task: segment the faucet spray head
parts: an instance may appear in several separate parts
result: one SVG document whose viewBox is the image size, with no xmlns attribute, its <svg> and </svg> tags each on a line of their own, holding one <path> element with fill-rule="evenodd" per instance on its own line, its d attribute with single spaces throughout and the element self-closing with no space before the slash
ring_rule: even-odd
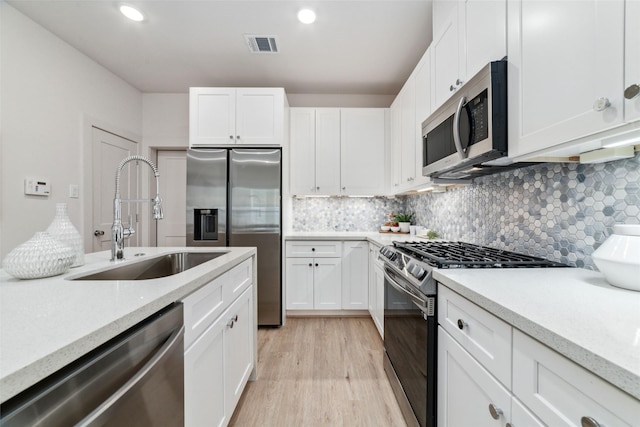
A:
<svg viewBox="0 0 640 427">
<path fill-rule="evenodd" d="M 156 220 L 160 220 L 164 217 L 162 205 L 162 201 L 159 195 L 155 195 L 157 196 L 153 199 L 153 206 L 152 210 L 153 214 L 153 218 Z"/>
</svg>

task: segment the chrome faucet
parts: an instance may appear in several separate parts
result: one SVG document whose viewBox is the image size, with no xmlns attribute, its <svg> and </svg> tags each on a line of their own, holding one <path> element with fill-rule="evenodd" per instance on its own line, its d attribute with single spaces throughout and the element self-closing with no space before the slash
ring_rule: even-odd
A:
<svg viewBox="0 0 640 427">
<path fill-rule="evenodd" d="M 163 218 L 162 201 L 159 194 L 159 171 L 153 162 L 142 156 L 134 155 L 126 158 L 118 165 L 116 172 L 116 182 L 114 202 L 114 219 L 111 230 L 112 231 L 111 254 L 111 261 L 119 260 L 124 258 L 124 239 L 136 233 L 131 224 L 131 219 L 129 216 L 129 226 L 125 229 L 122 223 L 122 212 L 121 205 L 123 202 L 132 203 L 141 203 L 151 201 L 153 204 L 152 211 L 154 219 L 158 220 Z M 156 181 L 156 196 L 152 199 L 121 199 L 120 190 L 120 175 L 123 168 L 127 163 L 132 161 L 141 161 L 147 164 L 153 171 Z"/>
</svg>

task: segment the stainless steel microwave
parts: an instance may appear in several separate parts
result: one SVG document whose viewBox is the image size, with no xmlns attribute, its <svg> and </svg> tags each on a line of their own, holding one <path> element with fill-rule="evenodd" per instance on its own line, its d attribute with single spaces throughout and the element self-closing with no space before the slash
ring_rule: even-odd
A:
<svg viewBox="0 0 640 427">
<path fill-rule="evenodd" d="M 507 156 L 507 61 L 501 60 L 490 63 L 459 89 L 451 98 L 424 121 L 422 125 L 423 145 L 423 175 L 444 181 L 449 180 L 466 180 L 508 169 L 514 168 Z"/>
</svg>

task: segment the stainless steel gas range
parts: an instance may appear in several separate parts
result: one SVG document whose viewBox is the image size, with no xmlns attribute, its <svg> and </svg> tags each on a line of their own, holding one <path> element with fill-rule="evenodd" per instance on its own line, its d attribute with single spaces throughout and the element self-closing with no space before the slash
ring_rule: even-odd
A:
<svg viewBox="0 0 640 427">
<path fill-rule="evenodd" d="M 384 262 L 385 290 L 384 329 L 384 348 L 385 352 L 384 367 L 408 426 L 436 427 L 436 411 L 437 309 L 436 304 L 437 284 L 433 277 L 433 270 L 448 268 L 528 268 L 567 267 L 562 264 L 531 256 L 460 242 L 435 241 L 431 242 L 395 242 L 391 245 L 382 247 L 378 258 Z"/>
</svg>

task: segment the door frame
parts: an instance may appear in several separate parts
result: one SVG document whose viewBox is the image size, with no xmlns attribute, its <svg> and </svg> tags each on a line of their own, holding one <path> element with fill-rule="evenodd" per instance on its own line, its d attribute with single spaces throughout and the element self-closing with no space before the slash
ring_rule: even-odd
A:
<svg viewBox="0 0 640 427">
<path fill-rule="evenodd" d="M 93 251 L 93 198 L 91 193 L 93 186 L 92 166 L 93 158 L 93 128 L 97 128 L 102 130 L 132 141 L 136 143 L 138 154 L 141 152 L 142 140 L 142 136 L 87 114 L 83 114 L 82 121 L 82 139 L 84 142 L 82 145 L 82 187 L 80 193 L 83 200 L 82 205 L 82 213 L 83 223 L 82 230 L 85 254 Z M 139 194 L 144 194 L 145 181 L 149 180 L 143 179 Z M 144 247 L 145 241 L 140 239 L 140 245 Z M 115 169 L 118 165 L 114 165 L 114 181 L 115 179 Z"/>
</svg>

